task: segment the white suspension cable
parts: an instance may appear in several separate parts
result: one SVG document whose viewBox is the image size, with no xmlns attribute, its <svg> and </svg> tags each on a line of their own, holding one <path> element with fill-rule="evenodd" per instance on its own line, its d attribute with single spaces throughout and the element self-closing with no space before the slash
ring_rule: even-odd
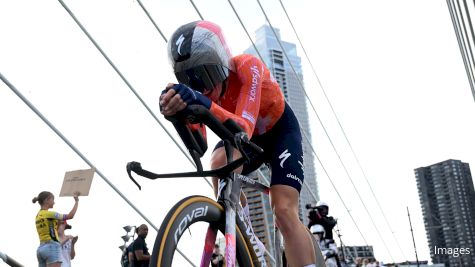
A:
<svg viewBox="0 0 475 267">
<path fill-rule="evenodd" d="M 142 3 L 141 0 L 137 0 L 137 1 L 146 15 L 152 23 L 156 29 L 160 34 L 164 41 L 167 42 L 167 39 L 162 32 L 155 22 L 151 16 L 148 11 Z"/>
<path fill-rule="evenodd" d="M 385 247 L 388 253 L 394 262 L 394 260 L 391 253 L 384 240 L 369 211 L 353 181 L 347 169 L 335 147 L 325 127 L 319 117 L 314 106 L 307 93 L 300 78 L 293 65 L 276 33 L 274 28 L 271 23 L 264 9 L 259 0 L 257 0 L 261 10 L 265 17 L 281 48 L 283 53 L 289 64 L 292 70 L 295 74 L 302 90 L 306 96 L 315 113 L 331 144 L 334 150 L 338 157 L 340 162 L 352 184 L 354 189 L 358 196 L 363 206 L 373 225 Z"/>
<path fill-rule="evenodd" d="M 88 165 L 93 169 L 94 169 L 97 174 L 131 207 L 153 228 L 158 232 L 159 229 L 155 226 L 152 221 L 147 218 L 121 191 L 117 189 L 113 183 L 90 161 L 55 127 L 26 97 L 19 91 L 0 73 L 0 78 L 20 99 L 52 130 Z M 194 266 L 188 258 L 177 248 L 177 251 L 188 261 Z"/>
<path fill-rule="evenodd" d="M 325 90 L 308 55 L 288 13 L 282 1 L 283 0 L 279 0 L 280 4 L 293 30 L 294 34 L 295 34 L 307 60 L 308 61 L 313 73 L 316 78 L 318 83 L 333 114 L 350 149 L 352 154 L 356 161 L 359 168 L 362 173 L 379 208 L 380 212 L 381 212 L 388 227 L 393 236 L 393 237 L 397 244 L 401 253 L 407 262 L 407 258 L 402 250 L 398 240 L 395 235 L 383 209 L 378 198 L 376 196 L 373 189 L 359 160 L 343 127 L 337 115 Z"/>
<path fill-rule="evenodd" d="M 233 11 L 243 28 L 245 32 L 253 46 L 258 56 L 261 60 L 261 61 L 265 63 L 262 56 L 261 55 L 259 51 L 251 37 L 248 31 L 244 25 L 243 22 L 240 17 L 231 1 L 232 0 L 228 0 L 228 2 L 230 5 Z"/>
<path fill-rule="evenodd" d="M 189 161 L 192 165 L 196 167 L 195 163 L 193 161 L 185 151 L 178 143 L 157 117 L 137 92 L 111 60 L 105 53 L 84 27 L 79 21 L 68 7 L 62 0 L 58 0 L 63 7 L 69 14 L 76 24 L 80 27 L 83 32 L 94 45 L 111 66 L 121 78 L 128 87 L 142 104 L 146 109 L 149 113 L 173 141 L 183 154 Z M 209 186 L 212 186 L 206 178 L 202 178 L 207 182 Z"/>
<path fill-rule="evenodd" d="M 228 0 L 231 6 L 241 25 L 247 34 L 250 40 L 258 54 L 258 55 L 263 63 L 265 64 L 265 63 L 254 42 L 250 36 L 247 30 L 239 16 L 236 10 L 230 1 Z M 336 187 L 330 179 L 330 181 L 332 184 L 334 189 L 340 198 L 340 199 L 345 207 L 346 211 L 349 213 L 349 210 L 343 200 Z M 351 214 L 349 214 L 361 235 L 366 244 L 368 245 L 356 222 L 353 218 Z M 315 152 L 313 148 L 313 146 L 306 135 L 305 134 L 306 139 L 315 155 L 318 159 L 319 159 Z M 312 192 L 309 187 L 305 180 L 304 181 L 304 186 L 309 190 L 307 191 Z M 323 163 L 319 160 L 322 167 L 327 175 L 329 178 L 328 174 L 325 169 Z M 316 202 L 318 200 L 315 195 L 316 194 L 311 193 Z M 304 132 L 302 128 L 301 128 L 303 133 Z M 317 116 L 318 118 L 318 113 Z"/>
<path fill-rule="evenodd" d="M 451 0 L 447 0 L 447 3 L 452 22 L 457 39 L 464 64 L 465 69 L 467 74 L 468 81 L 471 88 L 474 99 L 475 101 L 475 79 L 471 66 L 469 65 L 467 52 L 465 46 L 465 44 L 461 30 L 461 28 L 457 13 L 455 10 L 456 8 L 452 1 Z"/>
</svg>

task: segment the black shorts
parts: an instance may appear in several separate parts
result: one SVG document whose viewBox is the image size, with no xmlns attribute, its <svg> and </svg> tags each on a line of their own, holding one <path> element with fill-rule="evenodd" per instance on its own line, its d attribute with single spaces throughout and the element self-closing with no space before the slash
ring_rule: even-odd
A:
<svg viewBox="0 0 475 267">
<path fill-rule="evenodd" d="M 245 175 L 250 173 L 258 168 L 264 163 L 270 164 L 271 172 L 271 186 L 279 184 L 291 186 L 300 192 L 304 181 L 303 168 L 303 161 L 302 138 L 298 121 L 290 107 L 285 102 L 285 108 L 281 117 L 276 123 L 272 129 L 261 135 L 253 136 L 250 140 L 265 150 L 264 153 L 254 157 L 250 164 L 244 164 L 242 173 Z M 214 149 L 224 146 L 224 142 L 220 140 Z"/>
</svg>

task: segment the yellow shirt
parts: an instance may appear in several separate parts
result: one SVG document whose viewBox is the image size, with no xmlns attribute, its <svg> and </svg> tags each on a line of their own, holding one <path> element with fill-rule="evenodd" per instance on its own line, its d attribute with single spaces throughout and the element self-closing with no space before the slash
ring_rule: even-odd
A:
<svg viewBox="0 0 475 267">
<path fill-rule="evenodd" d="M 67 214 L 60 214 L 56 212 L 52 211 L 44 210 L 40 210 L 36 217 L 36 226 L 40 241 L 40 242 L 55 241 L 59 242 L 59 238 L 57 230 L 58 228 L 58 221 L 67 219 Z"/>
</svg>

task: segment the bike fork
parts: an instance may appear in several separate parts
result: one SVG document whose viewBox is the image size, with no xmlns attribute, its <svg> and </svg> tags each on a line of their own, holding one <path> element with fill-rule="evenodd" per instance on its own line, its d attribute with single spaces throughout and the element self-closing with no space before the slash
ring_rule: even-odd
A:
<svg viewBox="0 0 475 267">
<path fill-rule="evenodd" d="M 236 224 L 231 222 L 236 222 L 236 214 L 234 208 L 227 204 L 226 209 L 226 216 L 225 237 L 226 243 L 225 252 L 225 256 L 226 266 L 229 267 L 235 267 L 236 255 Z"/>
<path fill-rule="evenodd" d="M 217 235 L 217 229 L 215 229 L 210 225 L 209 225 L 207 230 L 204 247 L 201 260 L 200 267 L 209 267 L 216 239 Z"/>
</svg>

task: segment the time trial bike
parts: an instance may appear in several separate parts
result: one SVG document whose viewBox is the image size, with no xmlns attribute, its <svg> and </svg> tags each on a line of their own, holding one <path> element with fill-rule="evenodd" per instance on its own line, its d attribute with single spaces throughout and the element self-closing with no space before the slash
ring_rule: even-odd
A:
<svg viewBox="0 0 475 267">
<path fill-rule="evenodd" d="M 268 266 L 265 256 L 265 252 L 260 249 L 257 239 L 245 217 L 243 210 L 239 202 L 242 187 L 250 187 L 266 194 L 269 194 L 269 187 L 247 176 L 234 172 L 234 170 L 264 151 L 251 141 L 238 125 L 232 120 L 228 120 L 223 123 L 213 116 L 209 110 L 199 105 L 190 105 L 183 111 L 174 116 L 166 117 L 174 126 L 196 165 L 197 171 L 193 172 L 158 174 L 143 169 L 139 162 L 128 162 L 127 171 L 131 180 L 140 188 L 140 186 L 132 176 L 132 172 L 148 179 L 190 177 L 219 177 L 218 199 L 216 201 L 204 196 L 195 195 L 184 198 L 173 206 L 163 221 L 157 235 L 151 257 L 150 266 L 164 267 L 177 266 L 174 257 L 180 239 L 193 224 L 200 222 L 208 223 L 200 263 L 201 267 L 209 267 L 218 231 L 225 236 L 225 252 L 224 259 L 227 267 L 233 267 L 237 264 L 241 267 Z M 217 135 L 223 141 L 227 159 L 227 164 L 221 168 L 204 171 L 200 159 L 207 150 L 207 144 L 200 132 L 191 130 L 190 125 L 199 123 L 205 125 Z M 285 262 L 280 244 L 275 244 L 274 262 L 272 266 L 282 266 Z M 318 245 L 314 241 L 314 247 L 317 260 L 317 266 L 324 266 L 324 260 Z M 239 150 L 242 156 L 236 160 L 232 158 L 232 152 L 234 148 Z M 275 236 L 279 236 L 278 231 Z"/>
</svg>

